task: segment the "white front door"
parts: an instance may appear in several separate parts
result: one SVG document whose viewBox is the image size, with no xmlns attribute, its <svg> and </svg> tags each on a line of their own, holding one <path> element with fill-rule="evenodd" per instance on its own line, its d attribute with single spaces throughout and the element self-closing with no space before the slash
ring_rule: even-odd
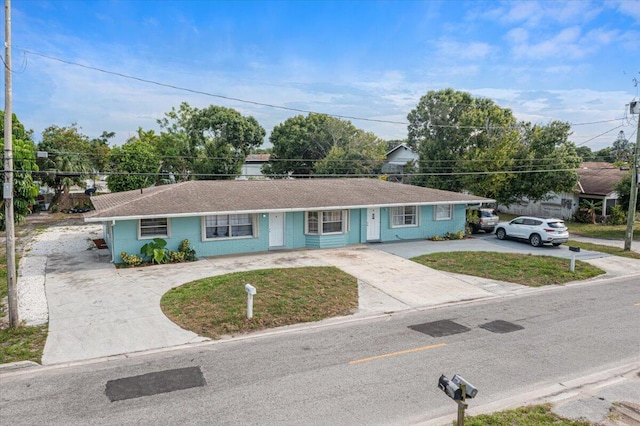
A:
<svg viewBox="0 0 640 426">
<path fill-rule="evenodd" d="M 269 247 L 280 247 L 284 246 L 284 219 L 285 213 L 269 213 Z"/>
<path fill-rule="evenodd" d="M 367 241 L 380 241 L 380 208 L 368 208 L 367 215 Z"/>
</svg>

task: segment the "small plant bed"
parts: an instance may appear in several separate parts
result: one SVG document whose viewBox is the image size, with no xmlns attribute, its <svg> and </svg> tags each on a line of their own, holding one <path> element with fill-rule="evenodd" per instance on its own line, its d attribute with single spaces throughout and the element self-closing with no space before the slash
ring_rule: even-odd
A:
<svg viewBox="0 0 640 426">
<path fill-rule="evenodd" d="M 605 245 L 574 241 L 575 240 L 569 240 L 566 245 L 579 247 L 583 249 L 591 251 L 595 251 L 617 256 L 631 258 L 636 259 L 640 259 L 640 253 L 633 251 L 624 251 L 623 248 L 619 247 Z M 633 243 L 634 245 L 639 243 Z"/>
<path fill-rule="evenodd" d="M 464 232 L 460 231 L 459 231 L 455 233 L 451 232 L 447 232 L 446 234 L 442 235 L 435 235 L 429 238 L 428 239 L 428 240 L 435 241 L 437 241 L 460 240 L 465 238 L 465 236 Z"/>
<path fill-rule="evenodd" d="M 470 426 L 534 426 L 543 425 L 566 426 L 591 426 L 591 423 L 587 421 L 566 419 L 553 413 L 549 404 L 544 404 L 540 405 L 534 405 L 488 414 L 466 417 L 465 421 L 465 425 Z"/>
<path fill-rule="evenodd" d="M 124 251 L 120 253 L 123 263 L 116 264 L 116 267 L 133 267 L 148 266 L 156 264 L 162 264 L 188 262 L 197 260 L 195 250 L 191 247 L 188 239 L 182 240 L 177 251 L 173 251 L 166 248 L 167 242 L 161 238 L 155 238 L 141 247 L 140 254 L 128 254 Z"/>
<path fill-rule="evenodd" d="M 604 271 L 585 262 L 576 261 L 574 273 L 570 272 L 570 260 L 548 256 L 503 253 L 459 251 L 461 252 L 446 252 L 423 255 L 410 259 L 416 262 L 435 269 L 526 285 L 532 287 L 536 287 L 582 280 L 594 277 L 604 273 Z"/>
<path fill-rule="evenodd" d="M 161 307 L 165 315 L 181 327 L 210 338 L 219 338 L 224 335 L 230 335 L 300 323 L 318 321 L 326 318 L 353 314 L 358 306 L 358 288 L 356 278 L 334 267 L 304 267 L 298 268 L 268 269 L 236 273 L 212 277 L 194 281 L 173 289 L 164 294 L 161 300 Z M 247 294 L 244 286 L 248 283 L 257 288 L 257 294 L 253 298 L 253 318 L 247 319 Z"/>
</svg>

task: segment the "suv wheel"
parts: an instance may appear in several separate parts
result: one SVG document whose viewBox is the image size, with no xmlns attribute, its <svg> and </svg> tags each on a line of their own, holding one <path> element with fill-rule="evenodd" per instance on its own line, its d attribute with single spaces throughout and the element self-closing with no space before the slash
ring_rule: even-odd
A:
<svg viewBox="0 0 640 426">
<path fill-rule="evenodd" d="M 504 240 L 506 236 L 506 233 L 504 229 L 502 228 L 498 228 L 496 232 L 496 235 L 499 240 Z"/>
<path fill-rule="evenodd" d="M 529 239 L 531 245 L 535 247 L 539 247 L 542 245 L 542 241 L 540 235 L 536 234 L 532 234 Z"/>
</svg>

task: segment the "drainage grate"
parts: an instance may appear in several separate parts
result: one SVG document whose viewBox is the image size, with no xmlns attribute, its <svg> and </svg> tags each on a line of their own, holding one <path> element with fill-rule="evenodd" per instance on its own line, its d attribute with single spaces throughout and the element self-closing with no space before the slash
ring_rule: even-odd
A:
<svg viewBox="0 0 640 426">
<path fill-rule="evenodd" d="M 106 394 L 111 402 L 148 396 L 201 386 L 205 386 L 206 382 L 199 367 L 189 367 L 185 368 L 168 370 L 136 376 L 108 381 L 106 384 Z"/>
<path fill-rule="evenodd" d="M 496 320 L 491 322 L 480 325 L 479 327 L 494 333 L 498 333 L 503 334 L 524 329 L 524 327 L 516 324 L 501 320 Z"/>
<path fill-rule="evenodd" d="M 438 321 L 409 326 L 410 329 L 435 337 L 440 337 L 458 334 L 470 331 L 470 329 L 462 325 L 450 320 L 440 320 Z"/>
</svg>

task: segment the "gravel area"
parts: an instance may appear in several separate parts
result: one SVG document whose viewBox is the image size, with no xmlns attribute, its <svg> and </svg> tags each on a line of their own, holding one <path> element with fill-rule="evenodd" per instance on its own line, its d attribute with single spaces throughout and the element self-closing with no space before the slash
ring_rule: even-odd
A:
<svg viewBox="0 0 640 426">
<path fill-rule="evenodd" d="M 48 322 L 48 308 L 45 287 L 46 272 L 48 258 L 57 254 L 95 249 L 95 246 L 91 240 L 102 236 L 102 225 L 71 226 L 49 227 L 44 231 L 34 236 L 24 248 L 24 253 L 19 264 L 17 281 L 18 301 L 18 314 L 20 321 L 29 326 L 41 325 Z M 67 232 L 72 228 L 86 234 L 87 239 L 77 239 L 77 232 L 71 233 Z"/>
</svg>

